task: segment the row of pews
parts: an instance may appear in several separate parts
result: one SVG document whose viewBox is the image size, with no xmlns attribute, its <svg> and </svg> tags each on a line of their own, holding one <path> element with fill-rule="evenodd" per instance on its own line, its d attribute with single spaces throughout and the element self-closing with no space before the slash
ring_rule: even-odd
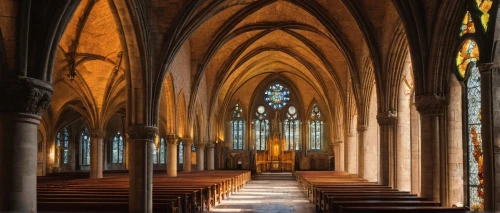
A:
<svg viewBox="0 0 500 213">
<path fill-rule="evenodd" d="M 304 192 L 311 202 L 315 204 L 317 212 L 330 212 L 334 213 L 338 212 L 347 213 L 380 213 L 384 212 L 399 213 L 412 213 L 416 212 L 429 213 L 441 212 L 446 213 L 465 213 L 466 209 L 462 208 L 442 207 L 440 202 L 425 199 L 409 192 L 399 191 L 390 187 L 377 184 L 344 172 L 324 171 L 301 171 L 296 174 L 297 181 Z"/>
<path fill-rule="evenodd" d="M 38 212 L 128 212 L 129 202 L 129 179 L 127 173 L 106 175 L 103 179 L 94 179 L 82 178 L 82 175 L 72 175 L 53 177 L 42 177 L 38 179 L 37 190 Z M 176 178 L 166 177 L 166 174 L 155 174 L 153 180 L 153 212 L 193 212 L 208 211 L 232 193 L 237 191 L 243 187 L 251 179 L 251 175 L 249 171 L 197 171 L 188 173 L 179 173 Z"/>
</svg>

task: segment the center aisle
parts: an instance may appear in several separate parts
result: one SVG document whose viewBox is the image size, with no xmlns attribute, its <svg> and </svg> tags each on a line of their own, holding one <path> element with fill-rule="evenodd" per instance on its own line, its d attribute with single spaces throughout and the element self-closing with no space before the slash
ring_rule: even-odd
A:
<svg viewBox="0 0 500 213">
<path fill-rule="evenodd" d="M 300 190 L 296 181 L 288 180 L 252 180 L 242 189 L 238 192 L 234 193 L 223 201 L 215 208 L 209 212 L 245 212 L 280 213 L 290 213 L 294 212 L 301 213 L 313 213 L 315 208 Z"/>
</svg>

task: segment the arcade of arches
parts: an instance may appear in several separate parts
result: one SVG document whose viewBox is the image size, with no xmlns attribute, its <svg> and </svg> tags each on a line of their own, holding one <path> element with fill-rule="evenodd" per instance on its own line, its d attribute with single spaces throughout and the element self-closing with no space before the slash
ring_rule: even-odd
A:
<svg viewBox="0 0 500 213">
<path fill-rule="evenodd" d="M 36 177 L 65 172 L 90 171 L 90 178 L 101 178 L 106 170 L 128 170 L 130 177 L 130 211 L 146 212 L 151 198 L 132 200 L 133 196 L 147 198 L 152 186 L 152 170 L 166 170 L 168 177 L 193 170 L 246 169 L 256 173 L 267 171 L 326 170 L 346 171 L 372 181 L 442 202 L 446 207 L 460 202 L 474 207 L 500 211 L 500 133 L 500 61 L 496 42 L 500 35 L 496 20 L 499 1 L 495 0 L 240 0 L 72 0 L 61 1 L 40 0 L 0 0 L 0 205 L 0 211 L 36 212 Z"/>
</svg>

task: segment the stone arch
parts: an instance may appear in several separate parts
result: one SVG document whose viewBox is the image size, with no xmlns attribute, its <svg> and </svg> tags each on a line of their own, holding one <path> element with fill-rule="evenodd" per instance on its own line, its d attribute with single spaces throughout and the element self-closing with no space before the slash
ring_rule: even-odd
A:
<svg viewBox="0 0 500 213">
<path fill-rule="evenodd" d="M 163 131 L 166 133 L 175 133 L 177 120 L 175 112 L 176 106 L 175 90 L 174 86 L 172 73 L 168 73 L 165 80 L 163 87 L 160 105 L 159 115 L 160 123 L 161 123 L 160 127 L 163 126 Z"/>
</svg>

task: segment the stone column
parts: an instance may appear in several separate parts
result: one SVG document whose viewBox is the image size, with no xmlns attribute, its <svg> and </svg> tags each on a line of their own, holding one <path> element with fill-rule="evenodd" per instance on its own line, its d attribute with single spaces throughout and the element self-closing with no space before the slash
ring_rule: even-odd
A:
<svg viewBox="0 0 500 213">
<path fill-rule="evenodd" d="M 91 156 L 90 167 L 90 178 L 93 179 L 103 178 L 103 140 L 105 136 L 106 132 L 105 131 L 97 130 L 92 130 L 88 133 L 90 133 L 91 141 L 91 148 L 90 152 Z"/>
<path fill-rule="evenodd" d="M 127 133 L 129 137 L 129 146 L 131 151 L 129 153 L 129 177 L 130 175 L 129 184 L 129 212 L 133 213 L 140 212 L 152 212 L 152 189 L 153 167 L 153 162 L 154 140 L 158 132 L 157 127 L 145 126 L 128 126 Z"/>
<path fill-rule="evenodd" d="M 196 146 L 197 160 L 196 164 L 197 166 L 197 170 L 199 171 L 203 171 L 204 169 L 204 154 L 205 144 L 203 143 L 197 143 Z"/>
<path fill-rule="evenodd" d="M 208 146 L 207 157 L 207 170 L 214 170 L 214 159 L 215 145 L 214 143 L 210 143 Z"/>
<path fill-rule="evenodd" d="M 484 211 L 500 211 L 500 127 L 500 65 L 498 64 L 488 63 L 490 64 L 481 64 L 479 68 L 481 75 L 481 89 L 482 129 L 483 163 Z"/>
<path fill-rule="evenodd" d="M 167 176 L 170 177 L 177 177 L 177 166 L 178 162 L 177 160 L 178 156 L 177 155 L 178 139 L 177 135 L 173 134 L 169 134 L 166 138 L 168 154 L 167 156 L 168 160 L 167 165 Z"/>
<path fill-rule="evenodd" d="M 343 171 L 342 167 L 341 166 L 342 161 L 341 150 L 341 144 L 344 142 L 340 139 L 335 139 L 334 143 L 333 141 L 333 146 L 335 161 L 335 171 Z"/>
<path fill-rule="evenodd" d="M 0 212 L 37 212 L 36 191 L 37 161 L 37 127 L 41 119 L 41 115 L 46 111 L 50 103 L 53 91 L 52 87 L 49 83 L 35 79 L 22 77 L 17 77 L 16 79 L 4 80 L 0 82 L 0 126 Z"/>
<path fill-rule="evenodd" d="M 421 196 L 436 201 L 441 201 L 445 188 L 442 182 L 445 178 L 445 174 L 442 174 L 441 163 L 442 156 L 441 153 L 441 147 L 444 142 L 441 141 L 440 120 L 448 104 L 448 99 L 445 97 L 432 94 L 427 94 L 425 95 L 419 95 L 415 97 L 415 101 L 416 107 L 420 114 L 421 118 L 421 179 L 420 177 L 421 185 Z"/>
<path fill-rule="evenodd" d="M 367 128 L 367 126 L 363 125 L 358 125 L 357 129 L 358 135 L 358 176 L 362 178 L 364 177 L 364 166 L 365 162 L 364 143 L 364 138 Z"/>
<path fill-rule="evenodd" d="M 386 185 L 395 188 L 395 180 L 396 162 L 395 158 L 396 156 L 395 152 L 396 148 L 395 139 L 397 116 L 397 112 L 393 111 L 386 112 L 377 114 L 377 121 L 380 127 L 380 152 L 379 159 L 380 157 L 379 172 L 379 184 Z"/>
<path fill-rule="evenodd" d="M 183 149 L 184 153 L 183 166 L 183 171 L 186 172 L 191 172 L 191 155 L 192 139 L 190 138 L 183 138 Z"/>
<path fill-rule="evenodd" d="M 348 173 L 351 174 L 358 174 L 357 163 L 358 165 L 357 154 L 358 151 L 356 133 L 347 133 L 346 136 L 346 142 L 345 146 L 346 150 L 345 151 L 347 164 L 346 168 Z"/>
</svg>

